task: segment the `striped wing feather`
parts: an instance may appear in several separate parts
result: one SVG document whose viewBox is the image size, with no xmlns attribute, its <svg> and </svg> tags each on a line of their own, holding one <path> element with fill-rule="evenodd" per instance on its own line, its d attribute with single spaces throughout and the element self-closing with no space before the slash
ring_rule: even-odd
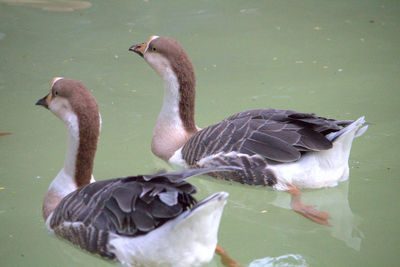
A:
<svg viewBox="0 0 400 267">
<path fill-rule="evenodd" d="M 265 184 L 272 185 L 277 181 L 272 172 L 264 171 L 268 163 L 283 163 L 297 161 L 302 154 L 311 151 L 319 151 L 328 149 L 332 147 L 332 142 L 325 137 L 328 133 L 339 131 L 341 127 L 349 125 L 352 121 L 340 121 L 319 117 L 313 114 L 301 113 L 289 110 L 269 109 L 256 109 L 235 114 L 217 124 L 208 127 L 198 132 L 188 140 L 182 149 L 182 155 L 189 166 L 205 167 L 218 166 L 219 164 L 239 166 L 246 170 L 252 164 L 257 164 L 257 168 L 253 169 L 254 174 L 247 171 L 236 172 L 236 174 L 226 173 L 224 178 L 250 184 Z M 206 158 L 210 160 L 200 166 L 199 161 Z M 245 154 L 245 156 L 233 156 L 230 152 Z"/>
<path fill-rule="evenodd" d="M 189 165 L 194 165 L 202 158 L 222 152 L 228 153 L 233 151 L 250 155 L 257 154 L 272 162 L 290 162 L 298 160 L 303 152 L 312 151 L 319 151 L 328 149 L 332 147 L 332 143 L 324 136 L 330 133 L 338 131 L 343 126 L 348 125 L 352 121 L 337 121 L 320 117 L 313 114 L 300 113 L 288 110 L 268 109 L 260 109 L 256 110 L 251 110 L 235 114 L 217 124 L 208 127 L 196 133 L 185 145 L 182 150 L 183 156 Z"/>
<path fill-rule="evenodd" d="M 204 172 L 204 170 L 194 170 L 187 172 L 181 172 L 144 176 L 135 176 L 95 182 L 79 189 L 66 196 L 57 207 L 50 222 L 50 226 L 56 234 L 89 251 L 111 259 L 116 256 L 108 252 L 107 246 L 109 232 L 121 235 L 133 237 L 145 234 L 154 229 L 161 226 L 167 221 L 175 218 L 197 202 L 192 195 L 196 190 L 194 186 L 184 181 L 184 178 Z"/>
</svg>

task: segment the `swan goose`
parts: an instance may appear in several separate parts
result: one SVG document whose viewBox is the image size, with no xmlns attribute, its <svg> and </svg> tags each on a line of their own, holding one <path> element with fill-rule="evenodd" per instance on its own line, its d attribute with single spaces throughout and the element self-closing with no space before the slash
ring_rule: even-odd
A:
<svg viewBox="0 0 400 267">
<path fill-rule="evenodd" d="M 216 193 L 199 202 L 192 196 L 196 190 L 194 186 L 185 181 L 186 178 L 212 171 L 226 171 L 231 167 L 180 171 L 180 172 L 133 176 L 112 179 L 95 182 L 92 175 L 93 165 L 101 123 L 101 119 L 96 101 L 85 85 L 78 81 L 56 77 L 51 84 L 50 93 L 35 103 L 48 109 L 65 123 L 68 133 L 68 146 L 64 166 L 50 185 L 43 203 L 43 214 L 48 230 L 88 251 L 99 255 L 107 259 L 116 260 L 127 266 L 183 266 L 197 266 L 211 260 L 215 250 L 223 258 L 223 249 L 217 246 L 217 236 L 219 224 L 228 193 L 224 192 Z"/>
<path fill-rule="evenodd" d="M 128 49 L 138 54 L 160 75 L 164 83 L 164 101 L 153 132 L 151 150 L 157 156 L 172 164 L 190 168 L 198 168 L 225 165 L 242 167 L 242 171 L 219 173 L 213 176 L 250 185 L 268 185 L 275 189 L 288 191 L 292 195 L 291 206 L 295 211 L 320 224 L 329 225 L 329 214 L 315 209 L 311 206 L 302 204 L 300 189 L 330 187 L 335 186 L 341 181 L 347 180 L 349 175 L 348 160 L 353 139 L 366 131 L 364 116 L 352 121 L 338 121 L 317 116 L 313 114 L 303 113 L 290 110 L 268 109 L 249 110 L 232 115 L 218 123 L 202 129 L 196 126 L 194 118 L 195 92 L 195 75 L 193 65 L 182 47 L 177 41 L 167 37 L 151 36 L 147 42 L 132 46 Z"/>
</svg>

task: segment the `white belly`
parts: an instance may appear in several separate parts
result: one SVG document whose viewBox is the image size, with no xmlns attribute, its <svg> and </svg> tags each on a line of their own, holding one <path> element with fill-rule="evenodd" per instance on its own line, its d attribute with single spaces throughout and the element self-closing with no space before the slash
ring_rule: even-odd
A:
<svg viewBox="0 0 400 267">
<path fill-rule="evenodd" d="M 293 185 L 300 189 L 308 188 L 313 189 L 313 188 L 332 187 L 337 185 L 341 181 L 347 180 L 349 176 L 348 157 L 344 157 L 340 154 L 334 159 L 325 156 L 324 154 L 328 154 L 331 152 L 325 151 L 321 152 L 315 152 L 309 153 L 302 157 L 299 161 L 290 163 L 271 165 L 267 166 L 274 171 L 277 177 L 277 184 L 273 187 L 278 190 L 287 190 L 287 185 Z"/>
</svg>

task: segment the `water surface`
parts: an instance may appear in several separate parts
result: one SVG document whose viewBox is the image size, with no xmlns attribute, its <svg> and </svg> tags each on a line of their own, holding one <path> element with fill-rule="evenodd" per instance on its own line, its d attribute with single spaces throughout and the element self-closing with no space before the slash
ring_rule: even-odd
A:
<svg viewBox="0 0 400 267">
<path fill-rule="evenodd" d="M 150 153 L 151 133 L 162 102 L 162 81 L 140 57 L 128 52 L 128 46 L 147 40 L 151 34 L 174 37 L 183 45 L 193 62 L 197 76 L 196 121 L 201 128 L 245 109 L 271 107 L 297 110 L 340 119 L 354 119 L 364 115 L 372 124 L 366 133 L 354 141 L 350 162 L 350 179 L 333 188 L 304 191 L 304 201 L 332 214 L 331 227 L 317 225 L 289 210 L 289 197 L 287 193 L 218 181 L 202 176 L 190 180 L 199 187 L 198 199 L 223 189 L 231 194 L 223 215 L 219 236 L 219 244 L 226 248 L 232 256 L 245 266 L 391 266 L 397 265 L 400 259 L 399 169 L 400 31 L 400 4 L 395 1 L 173 1 L 80 1 L 82 5 L 65 1 L 45 1 L 41 5 L 22 0 L 18 5 L 11 1 L 0 1 L 0 132 L 12 132 L 0 138 L 0 266 L 113 266 L 50 235 L 45 229 L 41 213 L 41 202 L 48 186 L 64 163 L 66 136 L 63 124 L 48 111 L 34 106 L 35 101 L 47 94 L 51 79 L 57 75 L 83 81 L 92 91 L 99 103 L 103 124 L 94 173 L 97 180 L 134 174 L 150 173 L 168 166 Z M 207 266 L 221 266 L 217 257 Z"/>
</svg>

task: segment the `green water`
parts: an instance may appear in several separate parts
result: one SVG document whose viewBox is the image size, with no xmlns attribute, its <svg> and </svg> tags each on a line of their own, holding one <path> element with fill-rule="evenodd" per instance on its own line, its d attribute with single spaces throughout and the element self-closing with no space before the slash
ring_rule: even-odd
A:
<svg viewBox="0 0 400 267">
<path fill-rule="evenodd" d="M 372 124 L 365 134 L 354 141 L 350 161 L 350 179 L 334 188 L 303 191 L 304 201 L 330 213 L 332 227 L 320 226 L 289 210 L 289 197 L 287 193 L 273 191 L 268 188 L 255 188 L 199 177 L 190 180 L 199 187 L 198 199 L 222 189 L 231 194 L 223 215 L 218 241 L 237 261 L 246 266 L 266 266 L 290 264 L 301 266 L 396 266 L 400 259 L 399 167 L 400 33 L 400 5 L 398 1 L 310 1 L 143 1 L 93 1 L 85 8 L 77 9 L 68 1 L 51 1 L 47 4 L 24 3 L 14 6 L 11 0 L 0 0 L 0 132 L 12 132 L 0 138 L 0 266 L 113 266 L 54 237 L 46 231 L 41 214 L 42 199 L 49 184 L 64 163 L 66 136 L 63 124 L 49 112 L 33 104 L 47 93 L 51 79 L 57 75 L 83 81 L 92 91 L 99 103 L 103 124 L 94 173 L 97 180 L 141 173 L 150 173 L 168 166 L 150 153 L 150 141 L 152 130 L 162 102 L 162 81 L 139 56 L 128 52 L 129 46 L 147 40 L 150 35 L 170 36 L 180 41 L 193 61 L 197 76 L 196 120 L 200 128 L 214 123 L 235 112 L 256 108 L 271 107 L 297 110 L 340 119 L 354 119 L 364 115 Z M 216 256 L 208 266 L 221 266 Z"/>
</svg>

